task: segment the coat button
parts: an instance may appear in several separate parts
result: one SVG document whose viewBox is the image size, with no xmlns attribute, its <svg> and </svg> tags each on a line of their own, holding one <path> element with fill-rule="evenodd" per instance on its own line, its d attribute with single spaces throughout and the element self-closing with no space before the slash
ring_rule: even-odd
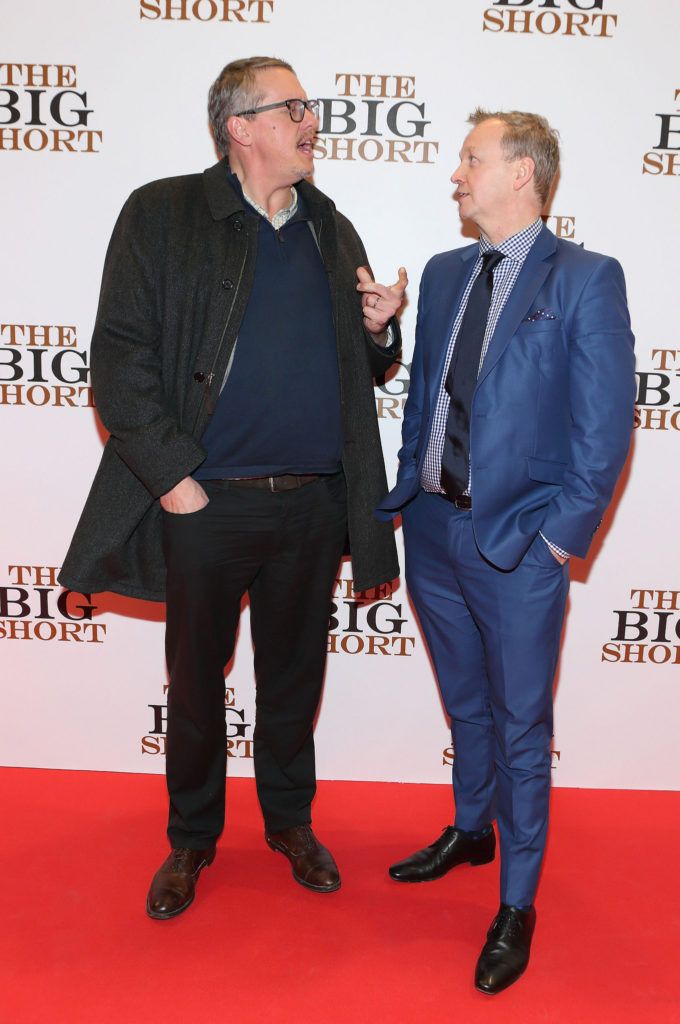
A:
<svg viewBox="0 0 680 1024">
<path fill-rule="evenodd" d="M 226 290 L 230 290 L 234 287 L 232 279 L 227 278 L 221 281 L 221 287 Z"/>
<path fill-rule="evenodd" d="M 237 218 L 233 222 L 233 229 L 238 232 L 240 232 L 243 228 L 243 224 L 241 220 Z"/>
<path fill-rule="evenodd" d="M 200 371 L 194 373 L 193 378 L 195 382 L 199 383 L 203 383 L 205 380 L 205 373 Z"/>
</svg>

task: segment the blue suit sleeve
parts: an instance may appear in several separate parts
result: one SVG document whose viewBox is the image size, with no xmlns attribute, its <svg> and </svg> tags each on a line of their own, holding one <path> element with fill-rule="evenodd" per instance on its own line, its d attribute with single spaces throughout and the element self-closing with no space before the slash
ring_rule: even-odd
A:
<svg viewBox="0 0 680 1024">
<path fill-rule="evenodd" d="M 623 271 L 617 260 L 602 258 L 589 276 L 577 301 L 569 335 L 569 373 L 568 386 L 571 423 L 569 443 L 569 460 L 561 491 L 551 502 L 541 528 L 542 533 L 563 550 L 582 557 L 586 554 L 594 533 L 600 523 L 626 459 L 632 431 L 635 389 L 634 376 L 634 340 L 630 325 Z"/>
<path fill-rule="evenodd" d="M 426 275 L 424 275 L 420 287 L 417 318 L 415 344 L 410 373 L 409 393 L 405 407 L 402 431 L 402 446 L 398 454 L 399 464 L 399 476 L 415 471 L 417 467 L 417 448 L 422 424 L 423 402 L 425 391 L 425 384 L 423 368 L 423 351 L 422 324 Z"/>
</svg>

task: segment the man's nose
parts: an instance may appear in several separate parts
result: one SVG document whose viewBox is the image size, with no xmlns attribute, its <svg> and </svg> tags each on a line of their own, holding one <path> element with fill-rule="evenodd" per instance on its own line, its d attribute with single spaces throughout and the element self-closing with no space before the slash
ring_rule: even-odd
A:
<svg viewBox="0 0 680 1024">
<path fill-rule="evenodd" d="M 319 117 L 311 112 L 309 108 L 305 107 L 303 122 L 307 125 L 313 125 L 316 129 L 319 124 Z"/>
</svg>

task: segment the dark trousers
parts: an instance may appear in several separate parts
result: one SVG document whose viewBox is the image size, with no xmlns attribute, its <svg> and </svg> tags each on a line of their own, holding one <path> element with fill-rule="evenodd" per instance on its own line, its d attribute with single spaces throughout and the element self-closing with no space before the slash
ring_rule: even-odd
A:
<svg viewBox="0 0 680 1024">
<path fill-rule="evenodd" d="M 346 536 L 346 493 L 343 475 L 321 478 L 298 489 L 280 492 L 231 486 L 223 481 L 202 482 L 210 501 L 204 509 L 185 515 L 164 513 L 164 550 L 167 568 L 167 606 L 166 649 L 169 677 L 166 773 L 170 802 L 168 834 L 172 846 L 200 849 L 216 841 L 224 826 L 226 747 L 224 667 L 232 657 L 244 593 L 249 594 L 256 688 L 256 718 L 254 736 L 254 766 L 258 796 L 268 832 L 311 822 L 310 806 L 316 789 L 313 726 L 320 697 L 325 666 L 331 594 Z"/>
<path fill-rule="evenodd" d="M 501 901 L 521 906 L 533 903 L 545 847 L 549 807 L 553 711 L 552 688 L 569 583 L 568 563 L 560 566 L 539 534 L 514 571 L 500 571 L 483 558 L 475 543 L 471 511 L 461 511 L 437 495 L 422 492 L 403 512 L 407 583 L 436 669 L 442 700 L 451 719 L 454 751 L 453 784 L 456 806 L 455 825 L 464 830 L 479 830 L 497 816 L 501 850 Z"/>
</svg>

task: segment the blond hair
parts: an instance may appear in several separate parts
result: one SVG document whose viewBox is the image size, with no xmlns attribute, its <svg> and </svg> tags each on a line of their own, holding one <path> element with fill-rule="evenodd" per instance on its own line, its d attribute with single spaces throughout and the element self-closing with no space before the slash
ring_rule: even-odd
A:
<svg viewBox="0 0 680 1024">
<path fill-rule="evenodd" d="M 534 176 L 535 190 L 543 205 L 546 201 L 559 165 L 559 134 L 555 129 L 551 128 L 546 118 L 534 113 L 515 111 L 504 112 L 500 111 L 493 112 L 478 108 L 468 117 L 468 123 L 475 126 L 489 120 L 499 120 L 506 126 L 501 139 L 501 146 L 505 153 L 507 161 L 529 157 L 533 160 L 535 167 Z"/>
</svg>

